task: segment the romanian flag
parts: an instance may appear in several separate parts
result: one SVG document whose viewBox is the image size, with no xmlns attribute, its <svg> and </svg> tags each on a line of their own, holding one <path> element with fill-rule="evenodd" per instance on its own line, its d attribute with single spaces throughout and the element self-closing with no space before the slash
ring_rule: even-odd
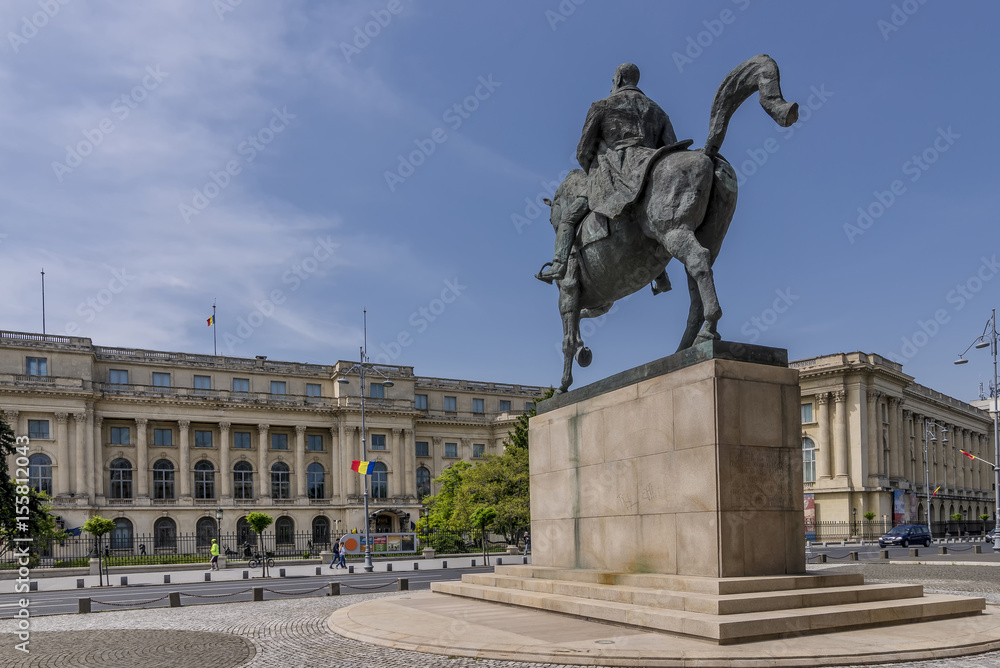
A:
<svg viewBox="0 0 1000 668">
<path fill-rule="evenodd" d="M 214 324 L 215 316 L 213 315 L 207 319 L 207 326 L 211 326 Z"/>
<path fill-rule="evenodd" d="M 933 498 L 941 488 L 939 485 L 934 491 L 931 496 Z"/>
<path fill-rule="evenodd" d="M 352 470 L 366 475 L 371 474 L 374 462 L 366 461 L 361 461 L 353 460 L 351 465 Z"/>
<path fill-rule="evenodd" d="M 966 456 L 972 460 L 975 460 L 976 458 L 974 455 L 966 451 L 962 450 L 960 450 L 961 453 Z"/>
</svg>

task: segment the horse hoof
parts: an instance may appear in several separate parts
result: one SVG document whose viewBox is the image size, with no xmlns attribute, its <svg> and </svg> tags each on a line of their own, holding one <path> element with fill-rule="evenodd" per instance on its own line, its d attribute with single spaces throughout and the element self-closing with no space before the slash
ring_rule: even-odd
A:
<svg viewBox="0 0 1000 668">
<path fill-rule="evenodd" d="M 579 349 L 576 354 L 576 361 L 580 367 L 588 367 L 592 361 L 592 352 L 589 348 L 584 346 Z"/>
</svg>

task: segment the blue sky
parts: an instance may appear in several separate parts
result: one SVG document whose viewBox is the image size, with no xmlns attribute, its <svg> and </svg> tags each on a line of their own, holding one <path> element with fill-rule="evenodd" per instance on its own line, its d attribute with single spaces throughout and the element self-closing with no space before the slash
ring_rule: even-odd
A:
<svg viewBox="0 0 1000 668">
<path fill-rule="evenodd" d="M 558 384 L 561 368 L 556 290 L 532 278 L 552 253 L 553 231 L 537 202 L 575 165 L 575 149 L 589 104 L 607 94 L 615 66 L 630 60 L 642 69 L 641 88 L 667 111 L 679 138 L 705 141 L 711 97 L 725 74 L 747 57 L 767 52 L 780 64 L 784 96 L 803 105 L 800 124 L 781 130 L 751 99 L 735 114 L 722 151 L 741 175 L 740 203 L 715 269 L 725 339 L 787 348 L 792 359 L 855 349 L 895 357 L 917 381 L 967 401 L 978 397 L 978 383 L 993 377 L 987 353 L 970 351 L 973 363 L 956 368 L 953 359 L 978 336 L 998 301 L 995 156 L 1000 148 L 996 127 L 999 5 L 991 2 L 764 2 L 757 0 L 682 2 L 515 1 L 461 4 L 413 0 L 354 2 L 179 0 L 159 3 L 11 0 L 0 9 L 3 50 L 0 59 L 0 277 L 5 287 L 0 329 L 41 331 L 40 269 L 46 269 L 46 331 L 89 336 L 101 345 L 212 353 L 212 331 L 205 324 L 217 299 L 219 353 L 321 363 L 357 358 L 364 308 L 368 308 L 368 347 L 373 360 L 415 366 L 417 374 L 543 385 Z M 583 329 L 595 363 L 574 375 L 578 386 L 674 352 L 689 306 L 679 264 L 667 268 L 678 290 L 658 297 L 642 291 Z"/>
</svg>

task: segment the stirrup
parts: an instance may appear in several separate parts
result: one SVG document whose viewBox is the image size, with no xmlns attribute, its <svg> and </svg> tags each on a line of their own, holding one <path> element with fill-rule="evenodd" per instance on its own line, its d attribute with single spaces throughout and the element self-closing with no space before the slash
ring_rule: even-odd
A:
<svg viewBox="0 0 1000 668">
<path fill-rule="evenodd" d="M 557 276 L 555 272 L 548 273 L 545 271 L 547 267 L 554 267 L 554 261 L 545 263 L 541 268 L 539 272 L 535 274 L 535 278 L 548 284 L 552 284 L 554 280 L 560 280 L 565 277 L 565 268 L 563 271 L 562 276 Z"/>
</svg>

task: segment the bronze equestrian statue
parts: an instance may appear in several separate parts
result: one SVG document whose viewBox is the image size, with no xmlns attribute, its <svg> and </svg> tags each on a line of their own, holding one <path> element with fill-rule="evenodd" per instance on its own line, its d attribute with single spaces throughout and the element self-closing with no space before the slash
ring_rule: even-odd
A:
<svg viewBox="0 0 1000 668">
<path fill-rule="evenodd" d="M 719 153 L 732 113 L 757 90 L 762 107 L 783 128 L 798 121 L 798 104 L 786 102 L 781 95 L 778 67 L 771 57 L 761 54 L 742 63 L 726 76 L 713 99 L 708 138 L 704 149 L 688 150 L 693 140 L 677 141 L 667 114 L 638 88 L 639 70 L 629 62 L 616 69 L 611 96 L 593 104 L 588 114 L 577 154 L 582 170 L 572 170 L 550 200 L 550 221 L 556 231 L 555 257 L 535 277 L 558 286 L 563 332 L 564 371 L 558 392 L 565 392 L 572 383 L 572 358 L 585 368 L 593 358 L 580 335 L 580 318 L 600 316 L 610 310 L 615 301 L 652 284 L 654 295 L 671 289 L 664 269 L 671 258 L 677 258 L 685 267 L 691 301 L 687 326 L 678 351 L 707 340 L 718 339 L 717 324 L 722 314 L 716 294 L 712 268 L 736 208 L 737 182 L 733 168 Z"/>
</svg>

